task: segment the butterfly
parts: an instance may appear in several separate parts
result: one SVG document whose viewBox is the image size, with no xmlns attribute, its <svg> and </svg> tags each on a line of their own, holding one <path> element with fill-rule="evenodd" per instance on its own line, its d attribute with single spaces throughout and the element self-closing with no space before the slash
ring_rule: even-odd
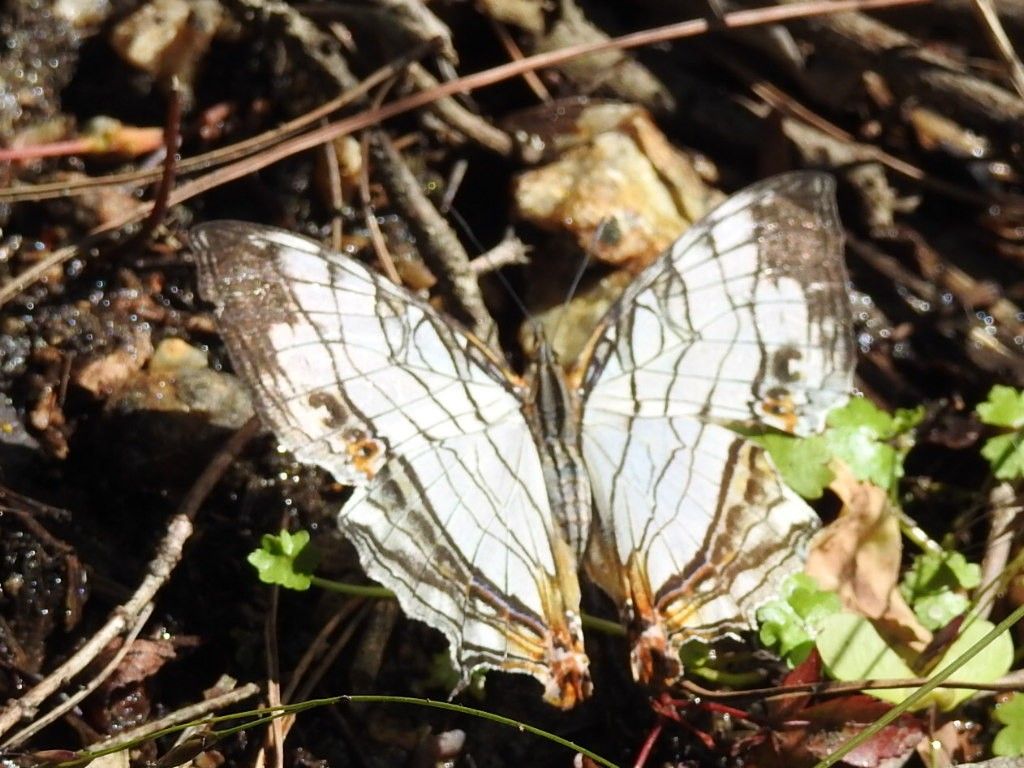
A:
<svg viewBox="0 0 1024 768">
<path fill-rule="evenodd" d="M 353 259 L 283 230 L 241 222 L 211 222 L 192 231 L 201 291 L 217 308 L 219 326 L 235 369 L 252 387 L 259 416 L 297 460 L 323 468 L 355 491 L 338 516 L 342 533 L 353 542 L 367 575 L 393 591 L 405 613 L 443 632 L 463 681 L 478 668 L 528 674 L 541 681 L 546 701 L 567 709 L 588 696 L 592 687 L 581 625 L 581 573 L 612 598 L 632 632 L 631 665 L 638 680 L 662 684 L 679 676 L 678 648 L 689 638 L 712 640 L 750 628 L 757 607 L 776 595 L 781 580 L 802 567 L 802 553 L 818 522 L 814 511 L 782 482 L 762 449 L 733 428 L 776 428 L 803 435 L 821 428 L 827 410 L 844 400 L 851 386 L 853 347 L 842 238 L 831 176 L 798 171 L 771 178 L 736 193 L 686 232 L 666 253 L 640 273 L 597 326 L 581 358 L 565 370 L 543 339 L 531 364 L 518 375 L 503 358 L 424 300 Z"/>
</svg>

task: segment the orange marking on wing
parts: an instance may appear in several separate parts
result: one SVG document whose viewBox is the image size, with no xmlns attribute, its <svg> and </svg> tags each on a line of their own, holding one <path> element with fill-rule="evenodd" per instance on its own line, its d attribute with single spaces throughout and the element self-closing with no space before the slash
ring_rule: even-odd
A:
<svg viewBox="0 0 1024 768">
<path fill-rule="evenodd" d="M 764 398 L 760 405 L 762 412 L 769 417 L 774 425 L 789 433 L 795 432 L 798 421 L 797 408 L 790 393 L 785 392 L 774 395 L 769 395 Z"/>
<path fill-rule="evenodd" d="M 628 591 L 633 612 L 632 623 L 635 634 L 631 652 L 631 665 L 635 679 L 642 683 L 668 685 L 680 677 L 683 672 L 677 655 L 681 642 L 679 637 L 699 614 L 703 601 L 699 599 L 697 589 L 702 582 L 720 577 L 720 569 L 734 557 L 735 552 L 715 563 L 705 563 L 688 576 L 683 583 L 654 602 L 646 570 L 640 565 L 638 557 L 634 552 L 627 567 Z M 704 633 L 695 628 L 690 634 L 696 638 L 702 637 Z"/>
<path fill-rule="evenodd" d="M 530 617 L 511 611 L 506 604 L 487 591 L 470 584 L 470 594 L 493 607 L 504 626 L 505 637 L 514 653 L 507 655 L 500 668 L 506 671 L 518 671 L 530 674 L 541 680 L 545 688 L 544 700 L 566 711 L 592 695 L 592 684 L 589 671 L 589 660 L 584 651 L 579 621 L 575 614 L 567 614 L 557 593 L 549 583 L 548 588 L 542 590 L 547 626 Z M 551 610 L 552 605 L 560 606 L 558 610 Z"/>
<path fill-rule="evenodd" d="M 353 465 L 356 469 L 372 479 L 379 470 L 383 462 L 384 444 L 380 441 L 368 436 L 348 442 L 346 446 L 348 454 Z"/>
</svg>

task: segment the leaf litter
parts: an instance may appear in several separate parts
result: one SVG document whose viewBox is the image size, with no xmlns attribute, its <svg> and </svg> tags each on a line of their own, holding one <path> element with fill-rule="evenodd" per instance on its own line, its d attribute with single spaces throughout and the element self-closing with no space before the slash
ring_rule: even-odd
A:
<svg viewBox="0 0 1024 768">
<path fill-rule="evenodd" d="M 459 112 L 430 107 L 383 124 L 428 204 L 458 213 L 464 244 L 497 243 L 510 221 L 529 245 L 530 262 L 507 277 L 537 314 L 556 313 L 585 252 L 593 262 L 558 328 L 585 328 L 638 268 L 720 194 L 770 172 L 814 165 L 840 176 L 861 353 L 857 398 L 831 416 L 823 435 L 800 440 L 782 434 L 757 435 L 791 485 L 834 519 L 814 544 L 806 576 L 763 610 L 759 637 L 703 651 L 704 679 L 718 679 L 723 698 L 752 673 L 765 684 L 926 676 L 990 626 L 975 616 L 989 483 L 1020 479 L 1024 410 L 1021 319 L 1019 162 L 1014 151 L 1024 111 L 994 66 L 983 27 L 954 3 L 924 9 L 829 18 L 654 49 L 641 56 L 615 50 L 478 92 Z M 498 51 L 508 60 L 667 21 L 663 10 L 642 6 L 628 23 L 599 2 L 548 9 L 531 2 L 367 5 L 337 17 L 261 0 L 204 3 L 138 2 L 114 15 L 98 4 L 18 0 L 0 11 L 6 49 L 0 57 L 5 186 L 0 191 L 0 392 L 5 398 L 0 482 L 30 499 L 34 526 L 3 520 L 4 699 L 15 699 L 84 640 L 135 587 L 161 532 L 224 441 L 249 415 L 181 247 L 190 221 L 230 215 L 282 224 L 383 262 L 394 252 L 424 287 L 446 266 L 418 261 L 432 232 L 353 151 L 358 143 L 296 155 L 288 122 L 421 44 L 424 67 L 439 84 L 453 72 L 482 72 Z M 354 555 L 333 531 L 332 514 L 346 491 L 277 453 L 266 439 L 241 456 L 210 497 L 182 566 L 162 570 L 166 584 L 134 675 L 153 708 L 119 709 L 99 697 L 30 741 L 34 748 L 82 747 L 129 724 L 201 699 L 213 673 L 274 682 L 295 672 L 293 690 L 337 692 L 359 685 L 430 693 L 444 642 L 413 622 L 355 622 L 343 599 L 311 591 L 272 598 L 244 560 L 255 549 L 266 581 L 301 588 L 314 566 L 294 563 L 310 538 L 324 557 L 314 572 L 352 583 L 362 580 Z M 543 709 L 527 682 L 489 674 L 478 704 L 563 733 L 624 763 L 649 741 L 648 764 L 734 760 L 748 765 L 809 764 L 826 756 L 906 692 L 805 694 L 785 709 L 770 699 L 747 719 L 690 707 L 664 721 L 625 680 L 605 685 L 606 697 L 564 721 Z M 367 729 L 388 710 L 370 707 L 301 715 L 310 724 L 268 751 L 275 761 L 322 765 L 352 755 L 372 765 L 425 754 L 486 764 L 564 764 L 565 753 L 461 716 L 425 712 L 388 715 L 389 728 Z M 949 687 L 933 694 L 931 717 L 906 716 L 846 759 L 857 766 L 895 765 L 922 743 L 941 743 L 942 759 L 1022 752 L 1017 697 L 998 703 Z M 182 84 L 180 199 L 141 240 L 120 249 L 86 235 L 145 216 L 131 190 L 151 181 L 164 158 L 153 138 L 167 118 L 171 74 Z M 522 317 L 483 272 L 479 293 L 509 347 Z M 999 678 L 1012 663 L 1013 641 L 1007 634 L 961 673 L 980 683 Z M 128 152 L 99 152 L 88 120 L 101 115 L 135 142 Z M 76 585 L 67 552 L 55 557 L 54 539 L 89 567 L 94 595 Z M 218 759 L 247 764 L 255 750 L 242 739 L 218 743 Z M 994 4 L 1012 43 L 1021 40 L 1020 17 L 1010 3 Z M 610 636 L 589 642 L 613 669 L 623 651 Z M 165 655 L 169 637 L 201 637 L 199 651 Z M 305 654 L 311 647 L 336 649 L 337 663 L 316 667 Z M 467 734 L 448 750 L 418 747 L 455 732 Z M 989 722 L 992 730 L 949 729 L 965 716 Z M 1012 588 L 994 607 L 1000 617 L 1017 605 Z M 372 659 L 372 680 L 351 667 L 354 659 Z M 550 96 L 596 99 L 577 109 Z M 945 411 L 944 432 L 923 416 Z"/>
</svg>

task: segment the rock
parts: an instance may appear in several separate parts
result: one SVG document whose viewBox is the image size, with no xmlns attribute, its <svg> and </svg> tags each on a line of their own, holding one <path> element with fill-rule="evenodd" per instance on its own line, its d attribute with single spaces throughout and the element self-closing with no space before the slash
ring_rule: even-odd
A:
<svg viewBox="0 0 1024 768">
<path fill-rule="evenodd" d="M 601 104 L 585 108 L 560 142 L 570 141 L 566 149 L 547 165 L 520 175 L 515 182 L 514 196 L 517 216 L 543 229 L 570 235 L 579 247 L 599 261 L 638 272 L 662 252 L 709 209 L 716 195 L 706 187 L 686 155 L 672 147 L 643 109 L 617 104 Z"/>
</svg>

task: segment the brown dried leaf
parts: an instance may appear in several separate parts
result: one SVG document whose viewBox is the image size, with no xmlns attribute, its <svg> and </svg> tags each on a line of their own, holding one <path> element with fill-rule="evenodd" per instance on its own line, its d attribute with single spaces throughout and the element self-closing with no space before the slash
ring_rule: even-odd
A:
<svg viewBox="0 0 1024 768">
<path fill-rule="evenodd" d="M 880 623 L 879 630 L 891 640 L 901 642 L 916 651 L 922 650 L 931 639 L 931 634 L 919 621 L 897 590 L 902 544 L 898 520 L 891 510 L 884 490 L 869 483 L 859 482 L 844 464 L 835 467 L 835 478 L 830 487 L 843 502 L 843 508 L 838 518 L 818 535 L 812 543 L 805 571 L 824 589 L 838 592 L 845 607 Z"/>
<path fill-rule="evenodd" d="M 904 718 L 884 728 L 873 737 L 843 757 L 843 763 L 861 768 L 893 768 L 906 762 L 926 735 L 922 726 L 916 719 Z M 866 724 L 847 723 L 833 730 L 819 730 L 808 735 L 803 745 L 815 758 L 823 759 L 862 731 Z"/>
<path fill-rule="evenodd" d="M 135 639 L 115 670 L 104 682 L 104 688 L 108 690 L 116 689 L 132 683 L 140 682 L 156 674 L 163 665 L 176 657 L 175 645 L 169 640 Z M 120 649 L 120 639 L 108 645 L 103 654 L 108 660 Z"/>
<path fill-rule="evenodd" d="M 762 768 L 800 768 L 813 765 L 833 752 L 890 709 L 891 705 L 866 695 L 854 695 L 829 700 L 800 710 L 792 716 L 791 723 L 780 723 L 752 753 L 744 756 L 745 764 Z M 926 735 L 922 723 L 914 716 L 903 716 L 845 757 L 843 763 L 867 768 L 895 768 L 907 760 Z"/>
</svg>

